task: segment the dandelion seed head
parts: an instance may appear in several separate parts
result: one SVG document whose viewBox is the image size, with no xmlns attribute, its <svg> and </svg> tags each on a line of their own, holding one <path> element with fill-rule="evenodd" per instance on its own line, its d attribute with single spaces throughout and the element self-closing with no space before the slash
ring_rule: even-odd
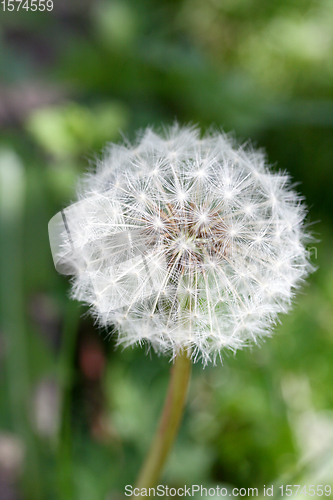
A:
<svg viewBox="0 0 333 500">
<path fill-rule="evenodd" d="M 225 134 L 216 132 L 201 138 L 198 128 L 175 125 L 160 135 L 148 128 L 134 145 L 109 145 L 105 156 L 82 182 L 78 192 L 78 201 L 54 217 L 50 223 L 50 236 L 55 264 L 59 271 L 72 275 L 72 297 L 88 304 L 100 325 L 116 328 L 118 343 L 126 346 L 147 343 L 157 351 L 175 356 L 182 349 L 191 350 L 194 361 L 201 359 L 204 364 L 217 359 L 226 348 L 235 351 L 268 335 L 281 313 L 289 311 L 295 291 L 312 269 L 304 244 L 310 239 L 304 222 L 306 211 L 302 198 L 293 190 L 287 174 L 269 170 L 263 154 L 248 146 L 239 146 Z"/>
</svg>

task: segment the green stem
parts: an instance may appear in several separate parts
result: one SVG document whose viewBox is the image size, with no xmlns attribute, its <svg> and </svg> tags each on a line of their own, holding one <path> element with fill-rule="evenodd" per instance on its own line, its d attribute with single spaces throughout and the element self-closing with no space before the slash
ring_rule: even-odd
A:
<svg viewBox="0 0 333 500">
<path fill-rule="evenodd" d="M 140 489 L 154 487 L 157 483 L 160 476 L 179 429 L 180 424 L 185 402 L 190 378 L 191 368 L 191 357 L 185 350 L 177 355 L 171 370 L 171 374 L 168 391 L 163 410 L 161 415 L 160 422 L 155 435 L 146 459 L 137 480 L 135 487 Z"/>
</svg>

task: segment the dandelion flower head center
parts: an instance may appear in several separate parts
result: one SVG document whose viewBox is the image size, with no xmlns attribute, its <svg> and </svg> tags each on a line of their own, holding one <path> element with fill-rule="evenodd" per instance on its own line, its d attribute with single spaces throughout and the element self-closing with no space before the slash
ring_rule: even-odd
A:
<svg viewBox="0 0 333 500">
<path fill-rule="evenodd" d="M 196 272 L 201 269 L 202 270 L 207 258 L 223 258 L 226 254 L 228 243 L 226 227 L 220 214 L 217 208 L 209 208 L 206 204 L 198 209 L 192 201 L 190 204 L 180 203 L 178 207 L 170 204 L 165 207 L 157 207 L 153 206 L 153 212 L 157 211 L 158 214 L 151 224 L 149 219 L 142 218 L 142 222 L 145 228 L 146 233 L 152 235 L 148 246 L 153 247 L 159 243 L 165 250 L 166 261 L 169 268 L 176 264 L 177 268 L 182 276 L 187 272 Z"/>
</svg>

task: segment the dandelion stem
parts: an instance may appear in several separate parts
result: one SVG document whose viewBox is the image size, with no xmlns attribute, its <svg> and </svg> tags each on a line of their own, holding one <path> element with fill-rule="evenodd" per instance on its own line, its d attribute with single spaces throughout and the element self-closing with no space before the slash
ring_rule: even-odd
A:
<svg viewBox="0 0 333 500">
<path fill-rule="evenodd" d="M 152 487 L 156 486 L 179 429 L 185 403 L 190 378 L 191 368 L 191 357 L 187 351 L 183 351 L 177 355 L 172 367 L 168 391 L 157 430 L 154 437 L 149 451 L 145 461 L 138 477 L 135 487 L 140 489 Z"/>
</svg>

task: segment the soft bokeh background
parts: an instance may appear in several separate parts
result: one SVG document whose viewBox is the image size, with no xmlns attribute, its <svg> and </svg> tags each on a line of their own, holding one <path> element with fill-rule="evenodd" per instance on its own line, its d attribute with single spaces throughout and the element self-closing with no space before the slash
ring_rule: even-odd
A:
<svg viewBox="0 0 333 500">
<path fill-rule="evenodd" d="M 310 205 L 310 221 L 319 240 L 309 251 L 318 270 L 298 297 L 293 313 L 283 318 L 273 337 L 258 347 L 225 358 L 223 366 L 205 368 L 196 364 L 182 428 L 162 482 L 171 486 L 190 485 L 252 487 L 286 484 L 333 484 L 333 292 L 332 228 L 333 204 L 333 0 L 54 0 L 53 12 L 0 12 L 0 207 L 1 211 L 0 290 L 0 500 L 109 500 L 123 497 L 124 485 L 132 484 L 151 438 L 163 400 L 169 374 L 169 361 L 141 349 L 115 350 L 113 341 L 96 329 L 83 307 L 68 299 L 69 281 L 54 271 L 46 230 L 49 218 L 72 201 L 77 178 L 100 153 L 105 142 L 122 140 L 120 130 L 132 139 L 137 128 L 175 121 L 197 123 L 204 129 L 212 124 L 266 149 L 271 163 L 290 172 Z"/>
</svg>

